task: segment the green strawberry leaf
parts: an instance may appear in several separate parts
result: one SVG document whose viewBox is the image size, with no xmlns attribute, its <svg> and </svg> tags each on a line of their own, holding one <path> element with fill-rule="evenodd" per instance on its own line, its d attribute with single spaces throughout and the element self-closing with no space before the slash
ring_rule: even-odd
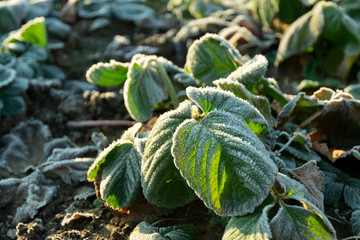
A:
<svg viewBox="0 0 360 240">
<path fill-rule="evenodd" d="M 126 81 L 127 77 L 128 67 L 129 67 L 127 63 L 123 63 L 115 61 L 116 60 L 112 60 L 111 59 L 109 63 L 102 63 L 102 62 L 95 64 L 90 67 L 86 73 L 86 78 L 88 82 L 101 86 L 105 87 L 108 86 L 115 86 L 120 85 Z"/>
<path fill-rule="evenodd" d="M 215 34 L 207 34 L 195 41 L 189 48 L 186 60 L 185 69 L 193 75 L 199 85 L 206 86 L 213 86 L 213 81 L 221 78 L 225 78 L 232 72 L 242 65 L 243 61 L 239 52 L 235 48 L 231 46 L 229 42 Z"/>
<path fill-rule="evenodd" d="M 178 127 L 174 135 L 172 153 L 175 158 L 175 164 L 183 176 L 199 197 L 208 207 L 220 215 L 238 216 L 251 212 L 262 203 L 274 181 L 274 175 L 277 169 L 263 143 L 248 126 L 246 122 L 257 122 L 266 125 L 266 121 L 259 112 L 248 103 L 227 92 L 215 91 L 211 88 L 197 89 L 188 87 L 187 92 L 188 96 L 200 107 L 203 112 L 200 116 L 198 112 L 193 113 L 193 119 L 186 120 Z"/>
<path fill-rule="evenodd" d="M 192 240 L 195 232 L 193 225 L 180 225 L 168 227 L 156 227 L 146 222 L 140 222 L 131 233 L 129 239 L 130 240 L 186 240 Z"/>
<path fill-rule="evenodd" d="M 184 101 L 177 109 L 168 112 L 160 116 L 149 135 L 142 160 L 142 185 L 144 195 L 149 202 L 159 207 L 168 208 L 174 208 L 185 205 L 195 199 L 195 195 L 174 165 L 174 159 L 171 154 L 172 138 L 177 127 L 185 120 L 191 118 L 191 105 L 190 101 Z"/>
<path fill-rule="evenodd" d="M 172 98 L 177 94 L 173 90 L 171 84 L 162 77 L 168 78 L 166 70 L 170 68 L 169 65 L 173 65 L 171 62 L 161 57 L 152 56 L 148 56 L 141 54 L 136 54 L 132 59 L 131 63 L 130 63 L 127 75 L 127 79 L 124 86 L 124 97 L 125 105 L 132 118 L 140 122 L 148 121 L 152 116 L 152 112 L 157 104 L 169 98 L 169 93 Z"/>
<path fill-rule="evenodd" d="M 274 206 L 274 198 L 270 195 L 263 203 L 260 207 L 256 208 L 254 212 L 244 216 L 236 217 L 232 217 L 226 227 L 223 235 L 222 240 L 267 240 L 271 239 L 272 235 L 268 218 L 268 210 Z"/>
<path fill-rule="evenodd" d="M 323 218 L 311 209 L 307 209 L 303 207 L 297 206 L 292 206 L 281 202 L 280 205 L 281 206 L 277 213 L 271 221 L 270 224 L 272 231 L 274 239 L 292 239 L 296 240 L 309 239 L 336 239 L 333 229 L 327 223 Z"/>
<path fill-rule="evenodd" d="M 134 141 L 136 141 L 135 135 L 141 126 L 140 122 L 126 131 L 124 136 L 130 136 L 132 137 L 120 139 L 114 142 L 105 149 L 101 153 L 90 167 L 88 171 L 88 181 L 95 181 L 95 185 L 98 197 L 106 203 L 106 205 L 119 210 L 128 209 L 135 201 L 141 192 L 140 176 L 141 156 L 134 146 Z"/>
</svg>

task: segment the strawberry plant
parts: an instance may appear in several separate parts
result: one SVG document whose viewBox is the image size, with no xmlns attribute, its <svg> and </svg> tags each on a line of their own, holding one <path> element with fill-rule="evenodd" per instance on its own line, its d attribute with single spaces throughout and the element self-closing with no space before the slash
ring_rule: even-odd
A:
<svg viewBox="0 0 360 240">
<path fill-rule="evenodd" d="M 280 0 L 276 1 L 252 0 L 253 11 L 263 26 L 269 28 L 275 28 L 274 21 L 277 17 L 283 23 L 290 24 L 285 30 L 280 42 L 276 56 L 276 64 L 280 64 L 287 59 L 295 55 L 306 54 L 309 64 L 314 64 L 319 71 L 319 69 L 325 74 L 342 78 L 346 78 L 354 64 L 359 57 L 360 35 L 358 15 L 357 14 L 360 8 L 359 2 L 350 0 L 332 1 L 302 1 L 298 0 L 284 1 Z"/>
<path fill-rule="evenodd" d="M 208 34 L 193 43 L 188 52 L 185 69 L 179 68 L 162 58 L 136 54 L 130 64 L 114 62 L 96 64 L 87 73 L 88 80 L 104 86 L 124 83 L 124 97 L 128 109 L 134 120 L 145 121 L 150 118 L 155 105 L 169 98 L 173 101 L 174 109 L 166 112 L 159 117 L 150 132 L 140 131 L 142 124 L 138 123 L 123 133 L 120 139 L 114 142 L 102 152 L 88 170 L 88 181 L 94 181 L 98 198 L 111 208 L 122 210 L 131 209 L 140 195 L 144 195 L 148 202 L 161 209 L 174 209 L 188 204 L 197 199 L 201 200 L 209 210 L 220 216 L 227 216 L 229 219 L 222 239 L 336 239 L 336 232 L 324 212 L 322 180 L 323 176 L 316 164 L 322 159 L 311 148 L 311 141 L 305 130 L 294 128 L 291 121 L 294 112 L 307 110 L 307 114 L 324 109 L 329 109 L 328 102 L 320 98 L 306 98 L 301 94 L 291 100 L 281 92 L 275 80 L 265 77 L 268 62 L 264 56 L 258 55 L 247 61 L 225 40 L 216 35 Z M 140 223 L 133 236 L 142 234 L 143 239 L 150 238 L 151 233 L 158 232 L 159 239 L 178 230 L 179 235 L 174 234 L 172 239 L 190 238 L 191 234 L 182 228 L 157 228 L 147 223 Z M 181 91 L 171 90 L 176 75 L 183 76 L 187 83 L 192 82 L 185 90 L 187 98 L 177 106 L 176 99 Z M 283 106 L 282 111 L 277 113 L 270 108 L 273 101 Z M 356 212 L 354 214 L 355 229 L 358 223 Z"/>
</svg>

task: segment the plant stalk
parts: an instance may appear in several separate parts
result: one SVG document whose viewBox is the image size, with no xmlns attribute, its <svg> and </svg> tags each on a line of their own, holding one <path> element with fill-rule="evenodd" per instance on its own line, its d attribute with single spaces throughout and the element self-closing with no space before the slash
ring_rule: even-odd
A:
<svg viewBox="0 0 360 240">
<path fill-rule="evenodd" d="M 137 123 L 134 121 L 116 120 L 91 120 L 87 121 L 69 121 L 67 124 L 68 127 L 86 127 L 105 126 L 132 126 Z"/>
<path fill-rule="evenodd" d="M 179 102 L 177 97 L 176 92 L 173 85 L 164 68 L 161 64 L 158 64 L 157 67 L 157 69 L 163 80 L 166 86 L 169 91 L 170 97 L 175 108 L 176 108 L 179 106 Z"/>
</svg>

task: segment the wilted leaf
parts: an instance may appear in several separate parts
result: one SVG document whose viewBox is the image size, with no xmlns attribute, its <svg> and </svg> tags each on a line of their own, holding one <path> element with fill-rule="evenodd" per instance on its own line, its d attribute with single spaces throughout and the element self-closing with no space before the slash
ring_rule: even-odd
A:
<svg viewBox="0 0 360 240">
<path fill-rule="evenodd" d="M 227 225 L 223 235 L 222 240 L 267 240 L 271 239 L 272 235 L 271 231 L 268 216 L 268 210 L 274 206 L 274 197 L 269 196 L 260 207 L 256 208 L 254 212 L 240 217 L 232 217 Z"/>
<path fill-rule="evenodd" d="M 328 143 L 333 146 L 337 148 L 345 148 L 349 149 L 356 145 L 360 145 L 360 100 L 354 98 L 349 94 L 338 90 L 337 92 L 332 94 L 330 100 L 324 100 L 324 107 L 321 116 L 313 122 L 315 128 L 316 127 L 326 135 L 328 139 Z M 317 92 L 314 93 L 315 97 L 326 90 L 322 88 Z"/>
<path fill-rule="evenodd" d="M 20 172 L 25 172 L 30 169 L 34 168 L 46 161 L 46 159 L 43 154 L 43 150 L 44 146 L 51 138 L 51 132 L 48 126 L 37 120 L 32 120 L 34 121 L 23 122 L 11 130 L 9 134 L 3 136 L 2 139 L 5 144 L 4 150 L 1 156 L 2 162 L 7 166 L 9 171 Z"/>
<path fill-rule="evenodd" d="M 322 211 L 324 211 L 324 190 L 325 190 L 323 185 L 323 174 L 316 165 L 316 161 L 310 161 L 298 168 L 292 170 L 288 170 L 291 177 L 295 179 L 303 185 L 304 185 L 307 190 L 309 194 L 308 197 L 310 201 Z"/>
<path fill-rule="evenodd" d="M 171 148 L 173 144 L 172 138 L 177 127 L 185 120 L 191 118 L 191 103 L 188 101 L 184 101 L 177 109 L 168 112 L 160 116 L 149 135 L 145 148 L 144 155 L 142 159 L 142 184 L 144 195 L 149 202 L 163 208 L 173 208 L 184 205 L 195 199 L 195 195 L 174 165 L 174 159 L 171 153 Z"/>
<path fill-rule="evenodd" d="M 90 165 L 93 163 L 96 156 L 98 152 L 96 146 L 83 146 L 85 147 L 71 148 L 70 147 L 64 148 L 56 148 L 52 150 L 52 154 L 48 157 L 47 161 L 41 164 L 38 168 L 42 170 L 42 172 L 52 177 L 57 175 L 59 177 L 67 184 L 77 184 L 86 181 L 86 174 Z M 47 145 L 46 144 L 44 148 L 45 150 Z"/>
<path fill-rule="evenodd" d="M 224 39 L 214 34 L 206 34 L 206 35 L 195 41 L 189 48 L 186 60 L 185 69 L 191 73 L 197 81 L 198 84 L 204 86 L 213 86 L 213 81 L 221 78 L 225 78 L 232 72 L 242 65 L 243 61 L 239 52 L 233 47 Z"/>
<path fill-rule="evenodd" d="M 192 225 L 180 225 L 169 227 L 156 227 L 146 222 L 140 222 L 131 233 L 129 237 L 129 240 L 140 240 L 138 239 L 147 240 L 168 240 L 166 239 L 173 240 L 190 240 L 193 238 L 194 234 L 194 229 Z"/>
<path fill-rule="evenodd" d="M 112 60 L 111 59 L 109 63 L 98 63 L 91 66 L 86 73 L 86 78 L 88 82 L 102 86 L 106 87 L 107 86 L 115 86 L 120 85 L 125 82 L 127 78 L 128 66 L 129 68 L 128 64 L 115 61 L 116 60 Z"/>
<path fill-rule="evenodd" d="M 8 210 L 12 213 L 14 217 L 11 223 L 15 225 L 20 222 L 27 221 L 34 218 L 40 208 L 45 206 L 55 195 L 57 191 L 58 187 L 50 180 L 44 177 L 44 176 L 40 170 L 36 170 L 29 175 L 21 179 L 11 178 L 0 180 L 0 206 L 3 207 L 7 206 Z"/>
<path fill-rule="evenodd" d="M 140 193 L 141 192 L 140 177 L 140 173 L 141 157 L 134 146 L 134 136 L 141 126 L 141 124 L 136 124 L 123 134 L 128 137 L 117 140 L 110 145 L 97 157 L 95 161 L 90 167 L 88 171 L 87 177 L 89 181 L 95 181 L 95 185 L 99 199 L 104 200 L 107 205 L 120 210 L 129 208 L 134 202 Z"/>
<path fill-rule="evenodd" d="M 193 113 L 193 119 L 184 121 L 176 130 L 173 140 L 172 154 L 175 158 L 175 163 L 184 178 L 206 205 L 220 215 L 228 215 L 232 216 L 241 215 L 252 212 L 255 207 L 259 206 L 266 197 L 269 189 L 274 182 L 274 174 L 277 170 L 264 145 L 245 122 L 257 122 L 266 125 L 266 121 L 258 111 L 246 102 L 226 92 L 214 90 L 210 88 L 201 89 L 187 88 L 187 94 L 201 109 L 203 113 L 200 116 L 198 112 Z M 234 200 L 238 204 L 233 204 Z"/>
</svg>

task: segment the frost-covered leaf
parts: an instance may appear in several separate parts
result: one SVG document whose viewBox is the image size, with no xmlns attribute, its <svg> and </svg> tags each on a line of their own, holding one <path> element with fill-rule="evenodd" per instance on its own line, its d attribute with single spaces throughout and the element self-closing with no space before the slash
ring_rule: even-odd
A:
<svg viewBox="0 0 360 240">
<path fill-rule="evenodd" d="M 356 145 L 360 145 L 360 120 L 360 100 L 354 98 L 349 94 L 338 90 L 337 92 L 332 95 L 330 100 L 324 101 L 325 103 L 322 113 L 320 117 L 316 119 L 316 125 L 313 125 L 320 130 L 327 136 L 329 144 L 338 148 L 345 148 L 349 149 Z"/>
<path fill-rule="evenodd" d="M 137 124 L 129 129 L 125 134 L 123 139 L 115 141 L 102 151 L 91 166 L 88 171 L 87 177 L 89 181 L 95 181 L 95 185 L 98 198 L 104 201 L 109 206 L 116 209 L 120 209 L 120 210 L 129 208 L 134 202 L 141 192 L 140 177 L 141 156 L 134 147 L 134 136 L 141 126 L 141 124 Z"/>
<path fill-rule="evenodd" d="M 10 68 L 6 68 L 2 65 L 0 65 L 0 89 L 1 89 L 6 86 L 10 84 L 10 83 L 14 81 L 16 75 L 16 71 L 14 69 Z"/>
<path fill-rule="evenodd" d="M 24 0 L 14 0 L 10 1 L 0 1 L 0 33 L 2 34 L 18 29 L 21 25 L 22 22 L 27 14 L 29 9 L 29 5 L 28 1 Z"/>
<path fill-rule="evenodd" d="M 0 180 L 0 207 L 7 207 L 14 217 L 11 223 L 15 225 L 21 222 L 28 221 L 33 218 L 34 218 L 40 208 L 45 206 L 55 195 L 57 191 L 58 187 L 50 180 L 44 177 L 41 171 L 37 170 L 25 177 L 20 179 L 14 178 L 9 178 Z"/>
<path fill-rule="evenodd" d="M 353 212 L 351 216 L 350 222 L 352 226 L 352 231 L 354 235 L 360 235 L 360 210 L 357 210 Z"/>
<path fill-rule="evenodd" d="M 289 237 L 292 239 L 308 239 L 312 238 L 317 239 L 335 239 L 335 231 L 324 213 L 313 204 L 311 203 L 312 197 L 305 186 L 283 174 L 277 173 L 277 180 L 281 187 L 276 187 L 278 194 L 277 199 L 279 199 L 280 208 L 277 213 L 273 218 L 270 223 L 274 239 L 288 239 Z M 294 200 L 301 204 L 301 206 L 293 205 L 288 205 L 289 199 Z"/>
<path fill-rule="evenodd" d="M 232 114 L 238 117 L 243 119 L 247 124 L 251 122 L 257 125 L 263 125 L 265 130 L 267 127 L 267 122 L 263 115 L 255 108 L 248 103 L 248 102 L 238 98 L 233 94 L 229 92 L 210 87 L 202 88 L 189 87 L 185 90 L 188 96 L 202 111 L 201 115 L 203 116 L 212 111 L 217 110 L 222 110 Z M 197 117 L 202 117 L 200 116 L 194 116 Z"/>
<path fill-rule="evenodd" d="M 318 4 L 310 11 L 299 18 L 294 22 L 290 26 L 286 31 L 280 42 L 277 53 L 276 58 L 276 64 L 280 63 L 286 59 L 296 54 L 303 52 L 314 44 L 320 36 L 323 30 L 325 22 L 324 17 L 322 11 L 323 5 L 326 3 L 322 2 Z"/>
<path fill-rule="evenodd" d="M 304 185 L 307 190 L 309 194 L 308 197 L 310 201 L 322 211 L 324 211 L 324 193 L 323 178 L 324 174 L 321 172 L 317 166 L 315 161 L 310 161 L 298 168 L 289 171 L 290 176 L 295 179 L 303 185 Z"/>
<path fill-rule="evenodd" d="M 248 90 L 246 88 L 242 83 L 226 79 L 220 79 L 215 81 L 214 80 L 214 84 L 218 86 L 220 89 L 232 92 L 235 96 L 245 100 L 252 104 L 255 108 L 257 108 L 266 119 L 270 122 L 271 116 L 271 111 L 270 104 L 267 98 L 265 97 L 253 94 Z"/>
<path fill-rule="evenodd" d="M 5 116 L 15 116 L 20 112 L 18 111 L 23 110 L 26 108 L 26 104 L 24 100 L 21 96 L 5 96 L 1 99 L 4 105 L 3 109 L 2 110 L 2 115 Z"/>
<path fill-rule="evenodd" d="M 360 179 L 352 178 L 348 178 L 350 179 L 347 179 L 345 188 L 344 189 L 344 197 L 345 203 L 353 209 L 360 209 Z"/>
<path fill-rule="evenodd" d="M 48 57 L 48 53 L 46 48 L 41 46 L 35 45 L 31 45 L 30 47 L 26 49 L 26 50 L 22 55 L 23 58 L 27 58 L 29 62 L 30 61 L 34 61 L 32 62 L 39 61 L 45 61 Z M 27 77 L 26 75 L 25 77 Z"/>
<path fill-rule="evenodd" d="M 300 92 L 284 106 L 278 115 L 277 120 L 277 126 L 281 128 L 282 127 L 288 122 L 293 121 L 295 117 L 298 121 L 303 121 L 322 109 L 324 105 L 325 104 L 316 97 L 312 96 L 306 96 L 304 92 Z"/>
<path fill-rule="evenodd" d="M 111 4 L 112 14 L 118 19 L 128 21 L 135 21 L 135 22 L 153 18 L 155 15 L 155 11 L 151 8 L 145 5 L 136 3 L 124 3 L 118 4 L 118 2 L 114 2 Z"/>
<path fill-rule="evenodd" d="M 58 67 L 56 65 L 46 64 L 41 64 L 41 68 L 43 72 L 44 78 L 55 79 L 65 80 L 66 76 L 64 72 Z"/>
<path fill-rule="evenodd" d="M 324 175 L 325 199 L 325 203 L 330 204 L 340 201 L 341 197 L 343 197 L 347 205 L 354 209 L 360 209 L 360 179 L 353 178 L 346 174 L 342 172 L 338 169 L 325 162 L 320 162 L 320 168 Z"/>
<path fill-rule="evenodd" d="M 349 93 L 355 98 L 360 99 L 360 84 L 353 84 L 348 86 L 343 90 L 348 93 Z"/>
<path fill-rule="evenodd" d="M 197 40 L 190 46 L 186 59 L 185 69 L 191 73 L 197 81 L 198 85 L 208 86 L 212 86 L 214 80 L 222 78 L 226 78 L 229 74 L 235 70 L 244 63 L 240 54 L 240 53 L 225 40 L 217 35 L 209 33 Z"/>
<path fill-rule="evenodd" d="M 247 124 L 249 122 L 267 124 L 265 120 L 259 112 L 248 103 L 235 97 L 231 93 L 220 91 L 215 91 L 211 88 L 200 89 L 188 88 L 186 94 L 203 110 L 201 115 L 197 112 L 193 113 L 193 119 L 184 121 L 177 129 L 174 135 L 172 153 L 175 158 L 175 163 L 182 175 L 204 203 L 218 214 L 234 216 L 243 215 L 254 210 L 266 198 L 269 188 L 272 186 L 277 169 L 263 143 Z"/>
<path fill-rule="evenodd" d="M 53 36 L 62 39 L 66 39 L 66 38 L 71 31 L 71 27 L 67 24 L 63 22 L 59 19 L 54 17 L 47 17 L 46 20 L 46 26 L 49 36 Z"/>
<path fill-rule="evenodd" d="M 340 7 L 335 3 L 331 2 L 327 2 L 323 8 L 323 12 L 325 23 L 322 35 L 326 39 L 343 49 L 345 55 L 352 56 L 358 55 L 360 52 L 360 30 L 358 22 L 353 19 Z"/>
<path fill-rule="evenodd" d="M 281 154 L 284 150 L 285 151 L 289 153 L 294 157 L 299 160 L 308 162 L 313 160 L 318 161 L 322 160 L 321 159 L 311 148 L 312 147 L 311 138 L 303 132 L 298 132 L 294 133 L 291 137 L 287 132 L 280 132 L 278 138 L 276 142 L 276 146 L 280 147 L 279 153 L 281 150 Z"/>
<path fill-rule="evenodd" d="M 274 199 L 270 195 L 260 207 L 256 208 L 254 212 L 244 216 L 236 217 L 231 218 L 227 225 L 223 235 L 222 240 L 267 240 L 271 239 L 272 235 L 271 231 L 268 217 L 268 213 L 269 209 L 273 207 L 274 203 Z"/>
<path fill-rule="evenodd" d="M 187 20 L 195 18 L 203 18 L 209 16 L 214 12 L 223 10 L 226 8 L 219 1 L 213 0 L 170 0 L 167 5 L 167 9 L 177 16 L 176 17 L 180 20 Z"/>
<path fill-rule="evenodd" d="M 255 16 L 260 22 L 264 27 L 270 28 L 272 25 L 274 19 L 278 10 L 278 3 L 274 0 L 255 0 L 251 1 L 253 11 Z"/>
<path fill-rule="evenodd" d="M 30 0 L 29 3 L 30 3 L 28 15 L 27 13 L 27 19 L 30 20 L 37 17 L 47 16 L 51 11 L 53 8 L 54 3 L 53 0 Z"/>
<path fill-rule="evenodd" d="M 47 44 L 47 35 L 45 23 L 45 18 L 43 17 L 39 17 L 29 21 L 25 24 L 18 30 L 12 33 L 4 40 L 3 44 L 7 45 L 8 44 L 17 40 L 22 41 L 28 42 L 31 44 L 36 44 L 40 46 L 46 46 Z"/>
<path fill-rule="evenodd" d="M 276 176 L 277 180 L 280 185 L 283 192 L 280 193 L 281 199 L 287 199 L 291 198 L 298 197 L 304 198 L 309 200 L 309 194 L 306 189 L 304 185 L 303 185 L 299 182 L 279 172 Z"/>
<path fill-rule="evenodd" d="M 168 91 L 159 72 L 159 67 L 167 63 L 170 64 L 170 62 L 163 58 L 154 56 L 148 56 L 141 54 L 136 54 L 133 58 L 130 64 L 127 76 L 127 79 L 124 86 L 124 95 L 125 105 L 132 118 L 140 122 L 146 121 L 152 117 L 152 112 L 155 107 L 155 105 L 168 98 Z"/>
<path fill-rule="evenodd" d="M 255 57 L 238 68 L 227 77 L 230 79 L 241 83 L 248 89 L 253 89 L 260 79 L 264 76 L 267 69 L 268 63 L 267 59 L 262 55 L 256 55 Z"/>
<path fill-rule="evenodd" d="M 3 136 L 2 139 L 5 144 L 4 150 L 1 156 L 1 158 L 5 165 L 10 171 L 21 172 L 25 172 L 29 169 L 34 168 L 47 160 L 43 156 L 43 148 L 46 143 L 51 139 L 51 133 L 49 128 L 41 122 L 36 120 L 32 120 L 34 121 L 23 122 L 11 130 L 9 134 Z"/>
<path fill-rule="evenodd" d="M 111 1 L 109 0 L 90 0 L 86 1 L 84 0 L 80 0 L 78 4 L 78 13 L 80 17 L 85 18 L 106 17 L 111 17 Z"/>
<path fill-rule="evenodd" d="M 129 240 L 140 240 L 138 239 L 147 240 L 189 240 L 193 239 L 194 233 L 194 227 L 191 225 L 180 225 L 168 227 L 156 227 L 146 222 L 140 222 L 131 233 L 129 237 Z"/>
<path fill-rule="evenodd" d="M 317 40 L 321 37 L 332 43 L 335 47 L 339 47 L 346 56 L 353 56 L 359 54 L 360 50 L 360 35 L 359 26 L 355 19 L 352 18 L 340 7 L 336 3 L 327 1 L 321 1 L 315 5 L 313 9 L 292 23 L 281 40 L 277 53 L 276 62 L 279 63 L 293 55 L 303 52 L 309 47 L 313 46 Z"/>
<path fill-rule="evenodd" d="M 125 82 L 127 78 L 127 74 L 129 66 L 127 63 L 123 63 L 119 62 L 112 60 L 111 59 L 109 63 L 103 63 L 101 62 L 93 65 L 87 70 L 86 74 L 86 78 L 88 82 L 95 84 L 106 87 L 107 86 L 115 86 L 120 85 Z"/>
<path fill-rule="evenodd" d="M 270 223 L 274 239 L 294 239 L 298 240 L 307 239 L 337 239 L 333 231 L 323 219 L 317 214 L 315 212 L 300 206 L 292 206 L 284 203 L 280 203 L 280 208 Z"/>
<path fill-rule="evenodd" d="M 160 116 L 149 135 L 146 145 L 142 162 L 142 184 L 144 195 L 149 202 L 163 208 L 173 208 L 184 205 L 195 199 L 195 195 L 174 165 L 174 159 L 171 154 L 172 138 L 177 127 L 185 120 L 191 118 L 191 103 L 188 101 L 184 101 L 177 109 L 168 112 Z"/>
<path fill-rule="evenodd" d="M 56 176 L 60 177 L 66 184 L 77 184 L 86 181 L 86 174 L 90 166 L 93 162 L 98 152 L 96 146 L 85 146 L 83 147 L 72 147 L 56 148 L 52 149 L 51 154 L 47 159 L 46 162 L 42 163 L 39 167 L 46 175 L 51 177 Z M 66 146 L 67 139 L 57 139 L 61 141 L 55 142 L 54 140 L 50 142 L 44 146 L 44 150 L 50 151 L 48 149 L 51 145 L 49 143 L 56 144 L 51 146 L 54 147 L 61 145 Z M 64 143 L 59 142 L 64 140 Z"/>
</svg>

